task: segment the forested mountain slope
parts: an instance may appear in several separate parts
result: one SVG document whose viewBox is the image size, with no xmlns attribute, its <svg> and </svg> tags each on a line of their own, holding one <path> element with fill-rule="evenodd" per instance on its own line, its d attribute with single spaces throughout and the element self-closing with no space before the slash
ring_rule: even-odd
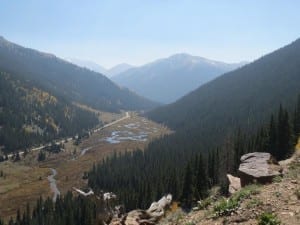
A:
<svg viewBox="0 0 300 225">
<path fill-rule="evenodd" d="M 98 119 L 93 113 L 80 109 L 69 102 L 58 96 L 55 96 L 35 85 L 30 81 L 14 75 L 0 71 L 0 148 L 6 153 L 13 151 L 22 150 L 35 144 L 48 142 L 60 137 L 73 136 L 76 134 L 81 134 L 83 130 L 87 130 L 99 123 Z"/>
<path fill-rule="evenodd" d="M 127 89 L 121 88 L 102 75 L 87 69 L 79 67 L 60 59 L 53 55 L 40 52 L 31 49 L 25 48 L 10 42 L 1 37 L 0 38 L 0 71 L 7 72 L 31 81 L 41 86 L 47 91 L 59 96 L 61 96 L 70 101 L 79 102 L 101 110 L 110 111 L 119 111 L 120 109 L 129 110 L 137 110 L 150 108 L 155 106 L 156 104 L 142 97 L 138 96 Z"/>
<path fill-rule="evenodd" d="M 207 84 L 173 104 L 153 111 L 147 114 L 152 118 L 171 126 L 176 131 L 172 134 L 151 142 L 146 150 L 126 154 L 120 157 L 115 156 L 96 166 L 89 173 L 89 185 L 95 189 L 113 191 L 119 195 L 129 209 L 146 206 L 151 201 L 163 193 L 172 193 L 175 200 L 179 199 L 189 207 L 194 200 L 205 197 L 208 188 L 214 185 L 220 185 L 226 189 L 226 173 L 236 173 L 236 167 L 242 153 L 259 151 L 270 152 L 279 160 L 283 159 L 293 151 L 293 144 L 300 133 L 300 100 L 296 101 L 299 94 L 300 74 L 300 39 L 290 45 L 260 59 L 234 72 L 229 73 Z"/>
<path fill-rule="evenodd" d="M 265 119 L 277 108 L 279 103 L 283 103 L 287 107 L 294 104 L 299 91 L 300 79 L 300 38 L 293 43 L 259 59 L 254 62 L 232 72 L 227 73 L 216 79 L 206 84 L 172 104 L 157 109 L 153 111 L 149 112 L 148 116 L 154 120 L 165 124 L 178 131 L 192 136 L 196 139 L 198 144 L 206 146 L 215 143 L 219 143 L 234 129 L 238 127 L 249 129 L 253 129 L 258 124 Z"/>
<path fill-rule="evenodd" d="M 206 59 L 201 57 L 188 55 L 189 54 L 176 54 L 164 59 L 160 59 L 146 65 L 130 69 L 112 77 L 112 80 L 121 85 L 127 87 L 141 95 L 153 100 L 164 103 L 169 103 L 174 101 L 203 84 L 226 72 L 233 70 L 243 65 L 244 63 L 230 64 Z"/>
</svg>

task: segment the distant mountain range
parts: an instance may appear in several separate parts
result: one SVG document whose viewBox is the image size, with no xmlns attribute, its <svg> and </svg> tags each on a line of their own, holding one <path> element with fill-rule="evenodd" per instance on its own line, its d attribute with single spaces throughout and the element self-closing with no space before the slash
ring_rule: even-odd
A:
<svg viewBox="0 0 300 225">
<path fill-rule="evenodd" d="M 245 64 L 246 63 L 238 63 L 230 64 L 206 59 L 201 57 L 193 56 L 186 54 L 177 54 L 166 58 L 157 60 L 153 62 L 140 67 L 132 68 L 111 77 L 112 80 L 122 86 L 126 87 L 147 98 L 164 103 L 169 103 L 174 101 L 203 84 L 226 72 L 233 70 Z"/>
<path fill-rule="evenodd" d="M 122 64 L 119 64 L 111 68 L 107 71 L 107 74 L 110 78 L 115 76 L 132 68 L 134 68 L 134 66 L 124 63 L 120 63 Z"/>
<path fill-rule="evenodd" d="M 107 69 L 96 63 L 92 61 L 87 60 L 83 60 L 74 58 L 69 58 L 66 60 L 81 67 L 83 67 L 105 75 L 110 78 L 129 69 L 135 67 L 131 65 L 125 63 L 119 64 L 109 69 Z"/>
<path fill-rule="evenodd" d="M 107 71 L 105 68 L 96 63 L 92 61 L 80 59 L 72 58 L 68 58 L 65 60 L 69 61 L 69 62 L 81 67 L 89 69 L 95 72 L 102 73 L 100 74 L 106 75 Z"/>
<path fill-rule="evenodd" d="M 144 109 L 154 107 L 156 104 L 144 98 L 139 96 L 125 88 L 122 88 L 112 82 L 106 77 L 99 73 L 77 66 L 48 53 L 44 53 L 17 45 L 8 41 L 3 38 L 0 38 L 0 70 L 6 72 L 12 73 L 25 79 L 33 81 L 39 84 L 43 89 L 48 91 L 55 95 L 59 95 L 72 102 L 78 102 L 105 111 L 134 110 Z"/>
<path fill-rule="evenodd" d="M 288 45 L 234 71 L 225 74 L 203 85 L 174 103 L 166 106 L 155 109 L 148 114 L 151 119 L 165 124 L 182 134 L 189 134 L 187 139 L 182 138 L 183 146 L 189 146 L 188 144 L 193 138 L 197 141 L 193 144 L 196 149 L 199 146 L 208 146 L 222 141 L 233 131 L 239 127 L 246 130 L 253 130 L 273 113 L 277 110 L 281 103 L 287 108 L 294 106 L 297 96 L 300 92 L 300 39 Z M 175 141 L 181 141 L 178 136 Z"/>
</svg>

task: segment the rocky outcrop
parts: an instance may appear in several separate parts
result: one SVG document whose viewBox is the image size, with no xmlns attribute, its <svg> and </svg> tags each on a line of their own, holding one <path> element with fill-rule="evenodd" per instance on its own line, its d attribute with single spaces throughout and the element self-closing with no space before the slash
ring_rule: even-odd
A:
<svg viewBox="0 0 300 225">
<path fill-rule="evenodd" d="M 124 211 L 125 211 L 123 206 L 117 206 L 113 207 L 112 204 L 117 197 L 114 193 L 110 192 L 103 193 L 102 192 L 96 196 L 94 192 L 91 188 L 89 192 L 85 192 L 77 188 L 73 187 L 73 190 L 85 197 L 88 197 L 92 199 L 96 202 L 97 217 L 96 221 L 107 224 L 112 225 L 154 225 L 164 214 L 167 207 L 171 204 L 172 200 L 172 195 L 170 194 L 164 196 L 157 202 L 153 202 L 150 207 L 146 210 L 141 210 L 139 209 L 131 211 L 125 215 Z"/>
<path fill-rule="evenodd" d="M 228 182 L 229 180 L 229 185 L 228 192 L 231 194 L 233 194 L 241 189 L 241 182 L 240 178 L 232 176 L 231 174 L 227 174 Z"/>
<path fill-rule="evenodd" d="M 282 174 L 282 169 L 281 167 L 270 153 L 256 152 L 252 152 L 254 153 L 249 153 L 244 155 L 241 157 L 241 161 L 238 172 L 241 180 L 241 186 L 244 186 L 251 183 L 259 183 L 263 184 L 267 183 L 271 183 L 273 178 Z"/>
<path fill-rule="evenodd" d="M 131 211 L 128 213 L 119 217 L 120 218 L 113 218 L 111 222 L 108 224 L 113 225 L 153 225 L 164 215 L 165 211 L 165 209 L 171 204 L 172 198 L 172 194 L 167 194 L 169 195 L 164 196 L 157 202 L 153 202 L 149 208 L 149 209 L 145 210 L 141 210 L 139 209 Z"/>
</svg>

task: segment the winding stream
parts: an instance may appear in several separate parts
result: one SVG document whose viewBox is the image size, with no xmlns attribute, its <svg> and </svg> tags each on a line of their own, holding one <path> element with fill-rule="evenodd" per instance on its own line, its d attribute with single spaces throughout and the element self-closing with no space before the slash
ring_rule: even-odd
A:
<svg viewBox="0 0 300 225">
<path fill-rule="evenodd" d="M 57 171 L 55 169 L 51 168 L 50 169 L 52 173 L 52 175 L 49 175 L 47 178 L 50 184 L 50 188 L 53 193 L 53 199 L 52 197 L 53 202 L 55 202 L 57 198 L 58 195 L 59 197 L 60 193 L 60 192 L 57 186 L 55 176 L 57 175 Z"/>
</svg>

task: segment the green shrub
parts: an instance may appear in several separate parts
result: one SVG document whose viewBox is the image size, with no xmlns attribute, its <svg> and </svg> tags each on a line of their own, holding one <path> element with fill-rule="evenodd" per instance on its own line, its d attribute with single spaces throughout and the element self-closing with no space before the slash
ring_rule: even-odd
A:
<svg viewBox="0 0 300 225">
<path fill-rule="evenodd" d="M 272 182 L 276 183 L 280 183 L 282 181 L 282 177 L 280 176 L 275 176 L 272 180 Z"/>
<path fill-rule="evenodd" d="M 247 203 L 246 208 L 249 209 L 254 208 L 258 206 L 260 206 L 264 203 L 259 199 L 255 198 L 251 200 Z"/>
<path fill-rule="evenodd" d="M 40 151 L 38 155 L 38 161 L 44 161 L 46 158 L 46 153 L 44 151 Z"/>
<path fill-rule="evenodd" d="M 258 219 L 258 225 L 277 225 L 281 224 L 281 223 L 277 217 L 277 216 L 271 213 L 263 213 L 263 215 L 262 213 Z"/>
<path fill-rule="evenodd" d="M 259 193 L 259 189 L 258 191 L 259 186 L 257 185 L 250 185 L 245 187 L 239 191 L 235 193 L 227 200 L 224 198 L 219 201 L 214 207 L 215 216 L 219 217 L 220 216 L 228 215 L 232 212 L 233 212 L 238 208 L 240 204 L 244 199 L 248 198 L 252 195 L 255 195 Z"/>
<path fill-rule="evenodd" d="M 195 225 L 195 223 L 193 222 L 189 222 L 184 225 Z"/>
<path fill-rule="evenodd" d="M 282 194 L 281 193 L 277 191 L 276 193 L 275 191 L 275 196 L 278 198 L 282 196 Z"/>
<path fill-rule="evenodd" d="M 198 208 L 202 210 L 203 209 L 207 209 L 210 204 L 211 206 L 212 201 L 213 201 L 211 197 L 207 197 L 209 198 L 205 198 L 204 200 L 198 201 Z"/>
<path fill-rule="evenodd" d="M 214 207 L 214 211 L 216 216 L 219 216 L 230 215 L 230 213 L 234 211 L 238 208 L 239 204 L 239 203 L 236 199 L 230 198 L 227 200 L 224 198 L 218 202 Z"/>
<path fill-rule="evenodd" d="M 239 191 L 233 194 L 231 198 L 235 198 L 238 201 L 242 201 L 244 199 L 248 198 L 252 195 L 256 195 L 260 193 L 259 188 L 259 187 L 260 186 L 254 184 L 246 186 Z"/>
</svg>

